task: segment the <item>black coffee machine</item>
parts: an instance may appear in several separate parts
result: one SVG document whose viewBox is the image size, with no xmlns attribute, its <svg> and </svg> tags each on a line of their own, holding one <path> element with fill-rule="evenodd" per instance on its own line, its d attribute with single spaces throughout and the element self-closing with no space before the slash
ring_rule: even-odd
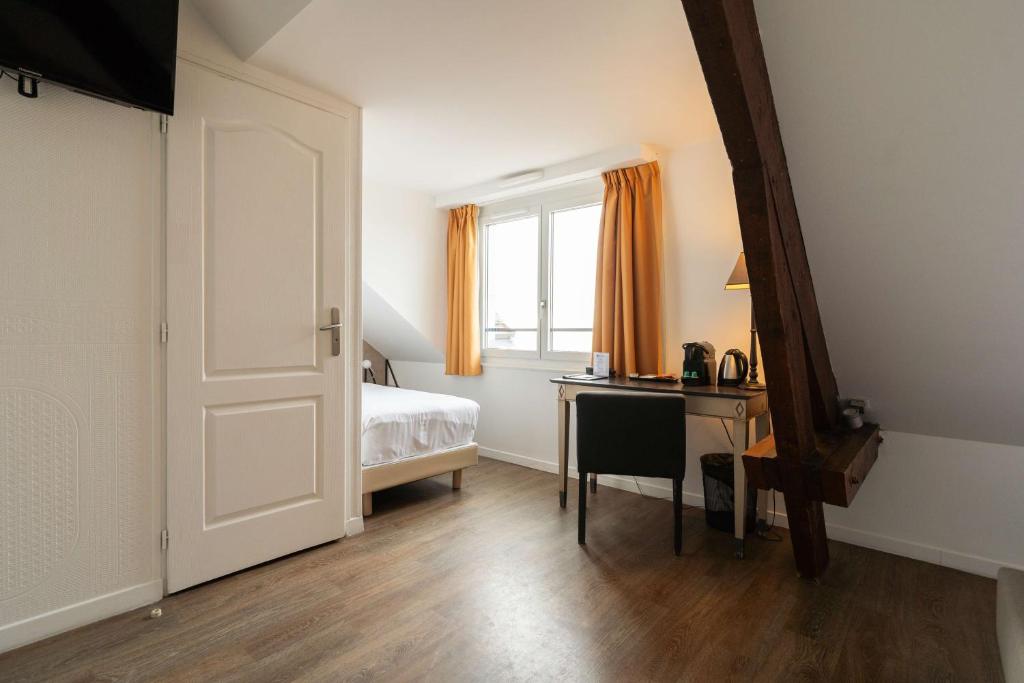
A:
<svg viewBox="0 0 1024 683">
<path fill-rule="evenodd" d="M 682 381 L 685 386 L 700 386 L 716 384 L 716 363 L 714 346 L 710 342 L 704 341 L 702 342 L 690 342 L 683 345 L 684 356 Z"/>
</svg>

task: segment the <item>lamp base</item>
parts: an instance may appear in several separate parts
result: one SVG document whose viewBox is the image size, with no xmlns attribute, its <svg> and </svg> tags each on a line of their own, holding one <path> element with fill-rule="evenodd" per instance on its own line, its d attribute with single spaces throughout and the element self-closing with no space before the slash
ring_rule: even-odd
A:
<svg viewBox="0 0 1024 683">
<path fill-rule="evenodd" d="M 741 389 L 750 390 L 766 390 L 766 384 L 758 382 L 754 383 L 748 382 L 744 382 L 737 386 Z"/>
</svg>

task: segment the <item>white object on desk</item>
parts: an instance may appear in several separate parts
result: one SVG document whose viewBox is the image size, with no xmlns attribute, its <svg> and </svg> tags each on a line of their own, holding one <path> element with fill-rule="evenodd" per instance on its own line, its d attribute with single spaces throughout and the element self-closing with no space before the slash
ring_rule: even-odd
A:
<svg viewBox="0 0 1024 683">
<path fill-rule="evenodd" d="M 593 375 L 594 375 L 600 378 L 606 378 L 610 376 L 609 369 L 609 363 L 610 357 L 608 353 L 598 352 L 593 353 Z"/>
</svg>

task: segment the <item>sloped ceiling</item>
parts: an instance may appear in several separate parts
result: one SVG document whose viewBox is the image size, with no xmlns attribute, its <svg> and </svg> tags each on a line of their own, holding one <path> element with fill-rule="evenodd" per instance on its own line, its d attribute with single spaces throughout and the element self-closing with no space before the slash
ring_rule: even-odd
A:
<svg viewBox="0 0 1024 683">
<path fill-rule="evenodd" d="M 1024 335 L 1024 68 L 1024 4 L 1016 0 L 987 0 L 982 4 L 951 0 L 864 0 L 841 2 L 757 0 L 756 7 L 782 133 L 827 338 L 840 387 L 845 394 L 868 397 L 885 427 L 911 432 L 1024 446 L 1024 369 L 1021 346 Z"/>
<path fill-rule="evenodd" d="M 191 0 L 193 5 L 218 33 L 240 59 L 247 60 L 306 6 L 311 0 Z"/>
<path fill-rule="evenodd" d="M 415 327 L 371 287 L 364 282 L 362 294 L 363 318 L 363 338 L 386 358 L 424 362 L 440 362 L 443 358 L 441 352 Z"/>
</svg>

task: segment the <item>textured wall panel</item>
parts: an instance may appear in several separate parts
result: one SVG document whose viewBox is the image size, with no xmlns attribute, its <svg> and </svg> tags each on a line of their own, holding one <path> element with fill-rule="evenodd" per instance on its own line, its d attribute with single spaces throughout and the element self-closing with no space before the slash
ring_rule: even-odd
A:
<svg viewBox="0 0 1024 683">
<path fill-rule="evenodd" d="M 69 409 L 55 397 L 39 391 L 14 387 L 0 387 L 0 450 L 4 455 L 0 460 L 0 595 L 0 601 L 15 597 L 43 583 L 76 542 L 78 518 L 78 424 Z"/>
<path fill-rule="evenodd" d="M 153 443 L 154 239 L 159 203 L 159 137 L 152 114 L 109 104 L 43 84 L 37 101 L 16 96 L 12 80 L 0 80 L 0 118 L 5 132 L 0 173 L 0 389 L 0 627 L 160 577 L 155 525 Z"/>
</svg>

